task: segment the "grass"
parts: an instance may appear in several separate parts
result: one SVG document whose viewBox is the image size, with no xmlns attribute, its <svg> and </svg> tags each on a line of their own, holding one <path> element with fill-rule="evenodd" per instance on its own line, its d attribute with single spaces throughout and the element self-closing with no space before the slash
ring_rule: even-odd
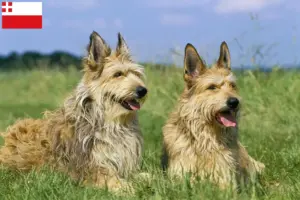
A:
<svg viewBox="0 0 300 200">
<path fill-rule="evenodd" d="M 135 182 L 136 196 L 126 197 L 118 197 L 104 190 L 80 187 L 63 174 L 50 172 L 46 170 L 25 174 L 9 171 L 5 169 L 0 170 L 0 199 L 93 199 L 151 199 L 155 200 L 176 199 L 259 199 L 300 199 L 300 143 L 299 139 L 300 129 L 300 103 L 300 72 L 279 72 L 275 70 L 269 74 L 261 73 L 255 73 L 250 71 L 238 75 L 238 83 L 244 104 L 240 124 L 240 139 L 252 156 L 266 164 L 266 171 L 263 176 L 263 186 L 251 188 L 246 192 L 235 196 L 229 191 L 220 191 L 208 183 L 199 183 L 193 187 L 185 182 L 173 183 L 163 177 L 160 168 L 161 142 L 161 129 L 169 113 L 175 105 L 178 96 L 183 88 L 182 73 L 181 69 L 170 68 L 162 70 L 146 68 L 148 86 L 150 91 L 148 100 L 140 112 L 140 123 L 143 131 L 145 142 L 144 160 L 142 167 L 144 171 L 154 174 L 155 178 L 152 182 Z M 64 72 L 50 71 L 9 72 L 0 74 L 0 131 L 3 131 L 17 119 L 27 117 L 40 118 L 45 109 L 53 109 L 61 105 L 64 99 L 79 81 L 81 74 L 75 70 L 71 70 Z"/>
</svg>

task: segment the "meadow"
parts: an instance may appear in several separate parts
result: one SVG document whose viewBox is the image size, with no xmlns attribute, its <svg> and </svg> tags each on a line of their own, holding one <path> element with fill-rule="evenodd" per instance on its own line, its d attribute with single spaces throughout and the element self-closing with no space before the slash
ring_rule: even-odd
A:
<svg viewBox="0 0 300 200">
<path fill-rule="evenodd" d="M 26 174 L 10 171 L 4 168 L 0 170 L 0 200 L 17 199 L 27 200 L 40 199 L 90 199 L 144 199 L 159 200 L 186 199 L 190 200 L 203 199 L 225 200 L 230 199 L 300 199 L 300 117 L 299 113 L 300 109 L 300 71 L 284 71 L 276 69 L 269 73 L 247 71 L 238 74 L 238 85 L 243 101 L 243 105 L 240 123 L 240 139 L 247 148 L 249 154 L 266 165 L 266 170 L 262 178 L 262 184 L 236 195 L 229 191 L 220 191 L 209 183 L 201 182 L 193 186 L 189 185 L 187 181 L 181 182 L 172 182 L 163 176 L 160 167 L 162 126 L 176 103 L 178 96 L 183 91 L 182 69 L 173 67 L 168 67 L 159 69 L 146 66 L 147 83 L 149 90 L 149 97 L 145 104 L 139 112 L 139 117 L 145 141 L 144 159 L 141 170 L 154 174 L 154 179 L 149 182 L 134 182 L 136 196 L 120 197 L 103 190 L 79 186 L 62 173 L 52 173 L 46 170 Z M 45 110 L 53 110 L 62 104 L 64 99 L 74 88 L 80 79 L 82 73 L 77 70 L 71 68 L 65 71 L 53 70 L 41 70 L 0 72 L 0 133 L 20 118 L 29 117 L 36 118 L 41 117 Z"/>
</svg>

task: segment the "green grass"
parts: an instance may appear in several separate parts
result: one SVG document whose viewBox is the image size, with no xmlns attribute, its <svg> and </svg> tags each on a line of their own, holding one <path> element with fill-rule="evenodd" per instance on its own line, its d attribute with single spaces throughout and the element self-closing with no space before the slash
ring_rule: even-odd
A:
<svg viewBox="0 0 300 200">
<path fill-rule="evenodd" d="M 299 139 L 300 129 L 300 93 L 299 89 L 300 81 L 300 72 L 273 72 L 269 74 L 247 72 L 242 75 L 238 75 L 238 83 L 244 104 L 240 124 L 240 138 L 242 142 L 253 157 L 265 163 L 266 170 L 263 176 L 263 186 L 252 188 L 236 197 L 229 191 L 221 191 L 207 183 L 199 183 L 193 187 L 185 182 L 174 183 L 163 177 L 160 168 L 161 142 L 161 129 L 167 117 L 183 88 L 182 73 L 180 69 L 171 68 L 163 70 L 146 69 L 149 92 L 149 98 L 140 112 L 140 123 L 143 131 L 145 142 L 145 148 L 144 159 L 142 167 L 144 171 L 154 174 L 155 178 L 151 183 L 135 182 L 136 196 L 127 197 L 123 199 L 151 199 L 155 200 L 176 199 L 269 199 L 300 199 L 300 143 Z M 13 124 L 16 119 L 27 117 L 41 117 L 43 111 L 47 109 L 53 109 L 62 104 L 63 100 L 79 81 L 81 74 L 73 69 L 66 72 L 52 71 L 12 72 L 0 74 L 0 131 L 4 131 L 8 125 Z M 58 173 L 53 174 L 46 170 L 24 174 L 2 169 L 0 173 L 0 199 L 109 199 L 122 199 L 104 190 L 82 187 L 78 186 L 65 175 Z"/>
</svg>

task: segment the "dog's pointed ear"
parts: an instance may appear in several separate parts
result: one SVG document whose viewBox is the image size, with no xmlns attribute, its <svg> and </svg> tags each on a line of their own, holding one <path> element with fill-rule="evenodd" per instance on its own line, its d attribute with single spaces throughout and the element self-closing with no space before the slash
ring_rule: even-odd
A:
<svg viewBox="0 0 300 200">
<path fill-rule="evenodd" d="M 224 41 L 223 41 L 220 46 L 220 53 L 219 58 L 217 62 L 217 66 L 221 68 L 221 67 L 226 68 L 230 70 L 231 68 L 231 61 L 229 49 L 227 43 Z"/>
<path fill-rule="evenodd" d="M 185 48 L 184 67 L 184 79 L 187 84 L 189 87 L 193 85 L 195 79 L 200 75 L 206 70 L 206 66 L 205 64 L 199 55 L 197 51 L 193 45 L 189 43 L 188 43 Z"/>
<path fill-rule="evenodd" d="M 130 52 L 129 48 L 120 32 L 118 34 L 118 41 L 116 50 L 116 54 L 117 56 L 122 55 L 130 56 Z"/>
<path fill-rule="evenodd" d="M 103 68 L 103 64 L 105 57 L 107 57 L 110 55 L 111 51 L 110 47 L 109 47 L 105 41 L 97 32 L 93 31 L 90 35 L 90 39 L 89 44 L 87 48 L 88 52 L 88 56 L 87 61 L 88 59 L 88 64 L 87 64 L 90 69 L 90 70 L 95 71 L 100 69 L 98 68 Z"/>
</svg>

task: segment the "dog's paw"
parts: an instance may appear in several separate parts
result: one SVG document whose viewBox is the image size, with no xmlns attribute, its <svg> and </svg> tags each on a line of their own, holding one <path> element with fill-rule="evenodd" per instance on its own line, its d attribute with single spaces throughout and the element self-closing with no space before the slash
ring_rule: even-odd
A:
<svg viewBox="0 0 300 200">
<path fill-rule="evenodd" d="M 265 168 L 265 165 L 262 163 L 258 161 L 255 161 L 254 165 L 256 170 L 259 174 L 263 172 Z"/>
<path fill-rule="evenodd" d="M 131 183 L 128 182 L 122 179 L 117 179 L 115 183 L 111 183 L 110 187 L 109 188 L 110 191 L 115 193 L 115 194 L 123 196 L 126 195 L 134 194 L 134 189 Z"/>
<path fill-rule="evenodd" d="M 151 174 L 144 172 L 140 173 L 139 173 L 135 175 L 135 178 L 142 181 L 149 181 L 153 178 Z"/>
</svg>

